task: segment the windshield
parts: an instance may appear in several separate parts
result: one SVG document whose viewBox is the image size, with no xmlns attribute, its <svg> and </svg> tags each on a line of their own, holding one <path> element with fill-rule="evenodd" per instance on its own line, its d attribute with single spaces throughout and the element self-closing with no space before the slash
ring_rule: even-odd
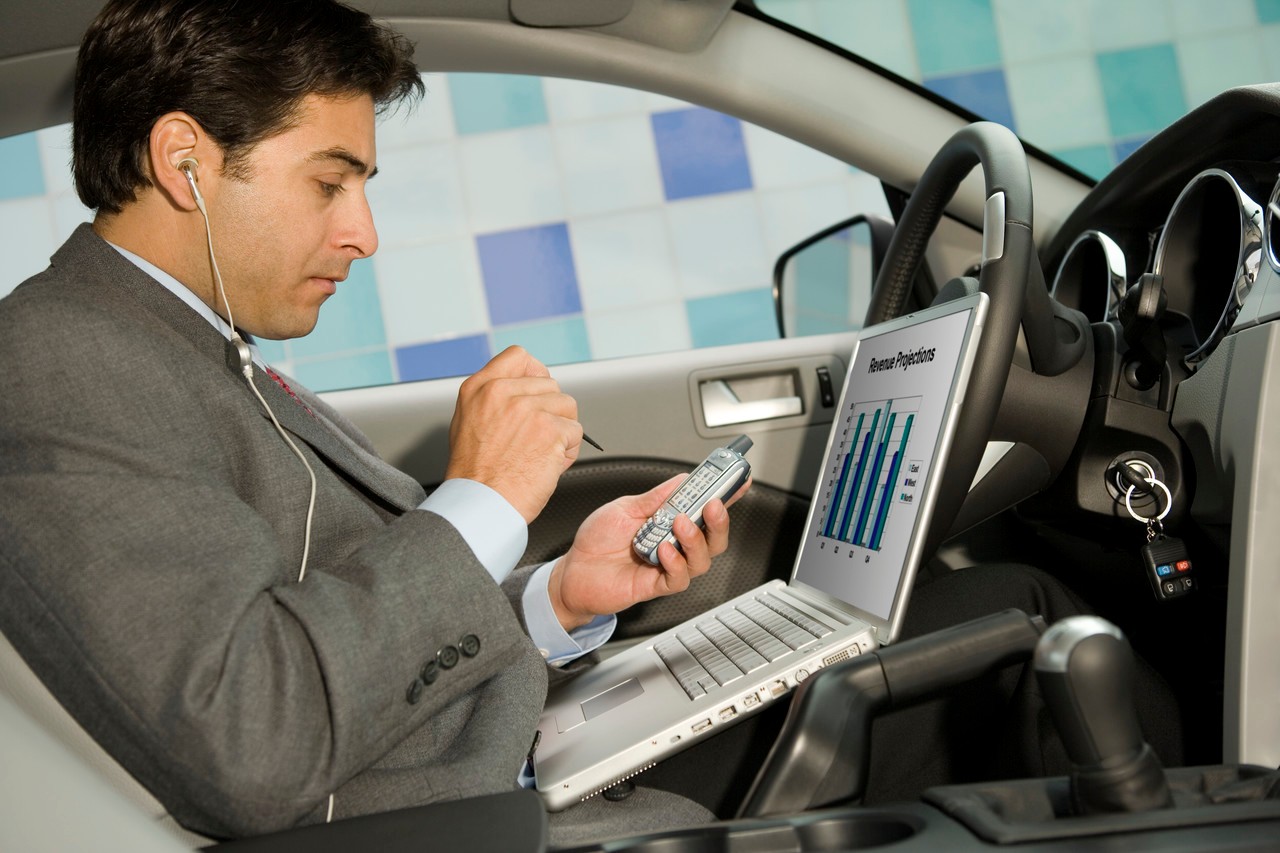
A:
<svg viewBox="0 0 1280 853">
<path fill-rule="evenodd" d="M 1280 79 L 1280 3 L 1273 0 L 1220 0 L 1216 2 L 1149 0 L 852 0 L 754 0 L 759 11 L 856 54 L 955 103 L 981 117 L 1004 124 L 1030 143 L 1094 178 L 1101 178 L 1157 131 L 1226 88 Z"/>
</svg>

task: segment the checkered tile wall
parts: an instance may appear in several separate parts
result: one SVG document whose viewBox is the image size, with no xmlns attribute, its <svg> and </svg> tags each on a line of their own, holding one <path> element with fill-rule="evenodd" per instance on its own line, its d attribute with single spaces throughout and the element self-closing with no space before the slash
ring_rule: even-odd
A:
<svg viewBox="0 0 1280 853">
<path fill-rule="evenodd" d="M 391 117 L 379 128 L 379 178 L 369 186 L 382 247 L 373 259 L 356 263 L 308 338 L 263 344 L 267 358 L 317 391 L 469 373 L 508 344 L 519 343 L 552 364 L 772 338 L 776 335 L 769 289 L 771 262 L 787 246 L 845 215 L 884 207 L 876 181 L 829 158 L 736 119 L 659 96 L 583 82 L 483 74 L 427 75 L 427 101 L 412 117 Z M 1280 77 L 1280 0 L 1095 0 L 1079 4 L 1056 0 L 758 0 L 764 11 L 818 32 L 1015 130 L 1090 174 L 1101 175 L 1154 131 L 1226 86 Z M 0 141 L 0 248 L 9 262 L 0 294 L 43 267 L 57 244 L 89 214 L 76 201 L 68 173 L 69 136 L 65 126 Z"/>
</svg>

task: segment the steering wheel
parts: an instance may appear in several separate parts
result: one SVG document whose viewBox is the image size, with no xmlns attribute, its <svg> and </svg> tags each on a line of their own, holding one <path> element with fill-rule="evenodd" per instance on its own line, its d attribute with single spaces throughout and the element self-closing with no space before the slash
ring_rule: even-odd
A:
<svg viewBox="0 0 1280 853">
<path fill-rule="evenodd" d="M 997 415 L 1012 362 L 1023 313 L 1031 264 L 1038 264 L 1033 241 L 1031 179 L 1024 150 L 1016 136 L 1003 125 L 982 121 L 961 129 L 945 143 L 924 172 L 897 225 L 875 283 L 866 321 L 868 326 L 901 315 L 929 239 L 961 181 L 979 164 L 983 170 L 986 200 L 983 229 L 983 256 L 978 280 L 980 290 L 988 295 L 990 302 L 985 328 L 979 343 L 962 412 L 940 489 L 926 553 L 931 553 L 948 532 L 959 511 L 980 462 Z"/>
</svg>

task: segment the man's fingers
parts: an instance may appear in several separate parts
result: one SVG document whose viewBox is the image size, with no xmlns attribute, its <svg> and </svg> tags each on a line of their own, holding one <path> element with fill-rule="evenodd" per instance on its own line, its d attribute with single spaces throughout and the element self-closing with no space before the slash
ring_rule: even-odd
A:
<svg viewBox="0 0 1280 853">
<path fill-rule="evenodd" d="M 707 541 L 701 530 L 685 515 L 681 515 L 674 521 L 673 530 L 684 552 L 684 559 L 690 579 L 702 575 L 709 570 L 712 555 Z"/>
<path fill-rule="evenodd" d="M 725 506 L 731 506 L 744 496 L 750 489 L 753 483 L 753 480 L 749 475 L 746 481 L 725 503 Z"/>
<path fill-rule="evenodd" d="M 662 596 L 683 591 L 688 588 L 691 578 L 689 566 L 685 558 L 675 546 L 668 542 L 664 542 L 659 546 L 658 555 L 662 571 L 655 574 L 655 595 Z"/>
<path fill-rule="evenodd" d="M 495 375 L 514 377 L 550 377 L 549 370 L 537 359 L 532 356 L 523 348 L 517 345 L 508 347 L 491 359 L 481 372 L 489 371 Z"/>
<path fill-rule="evenodd" d="M 712 500 L 704 507 L 703 516 L 705 527 L 705 538 L 710 556 L 714 557 L 724 552 L 728 546 L 730 517 L 725 504 L 718 500 Z"/>
</svg>

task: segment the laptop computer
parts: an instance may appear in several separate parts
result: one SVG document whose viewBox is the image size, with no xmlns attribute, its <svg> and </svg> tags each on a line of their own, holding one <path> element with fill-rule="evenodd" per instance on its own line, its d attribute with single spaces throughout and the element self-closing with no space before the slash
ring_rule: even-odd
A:
<svg viewBox="0 0 1280 853">
<path fill-rule="evenodd" d="M 549 809 L 558 810 L 590 797 L 764 708 L 821 668 L 892 642 L 899 633 L 987 309 L 987 295 L 978 293 L 863 330 L 853 352 L 790 581 L 774 580 L 612 657 L 552 689 L 541 718 L 534 762 L 538 789 Z"/>
</svg>

